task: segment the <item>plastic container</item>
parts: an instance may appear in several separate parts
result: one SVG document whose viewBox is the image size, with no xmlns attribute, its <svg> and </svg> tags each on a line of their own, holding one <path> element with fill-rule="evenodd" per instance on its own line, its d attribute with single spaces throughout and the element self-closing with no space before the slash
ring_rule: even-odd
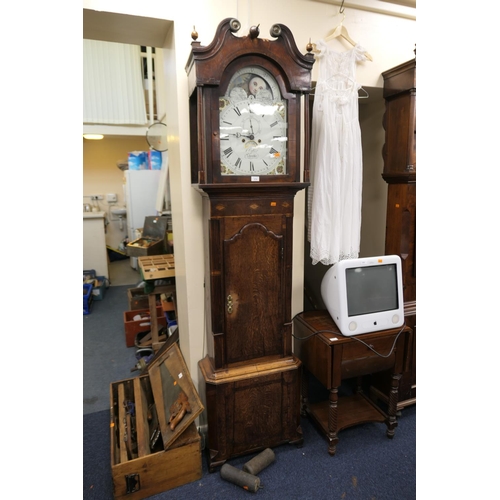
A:
<svg viewBox="0 0 500 500">
<path fill-rule="evenodd" d="M 87 315 L 90 314 L 92 304 L 93 300 L 93 296 L 92 292 L 93 286 L 92 284 L 83 284 L 83 315 Z"/>
<path fill-rule="evenodd" d="M 103 300 L 105 293 L 106 289 L 109 287 L 109 283 L 108 279 L 104 276 L 95 276 L 96 284 L 93 288 L 92 291 L 93 299 L 96 300 Z"/>
<path fill-rule="evenodd" d="M 90 270 L 83 270 L 83 282 L 92 280 L 96 278 L 96 271 L 92 269 Z"/>
</svg>

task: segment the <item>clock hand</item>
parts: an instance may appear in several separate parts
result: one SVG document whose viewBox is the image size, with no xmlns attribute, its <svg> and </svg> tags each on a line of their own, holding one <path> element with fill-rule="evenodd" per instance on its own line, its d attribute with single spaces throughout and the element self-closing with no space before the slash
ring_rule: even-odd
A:
<svg viewBox="0 0 500 500">
<path fill-rule="evenodd" d="M 248 138 L 252 140 L 254 139 L 254 138 L 253 134 L 245 134 L 238 132 L 233 132 L 235 133 L 230 132 L 226 132 L 227 135 L 232 135 L 236 137 L 236 138 L 243 137 Z"/>
</svg>

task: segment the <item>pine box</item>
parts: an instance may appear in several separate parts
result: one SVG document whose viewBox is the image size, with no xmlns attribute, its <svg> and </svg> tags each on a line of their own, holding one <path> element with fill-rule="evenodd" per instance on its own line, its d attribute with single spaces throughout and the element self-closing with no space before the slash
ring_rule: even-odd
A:
<svg viewBox="0 0 500 500">
<path fill-rule="evenodd" d="M 178 345 L 174 343 L 166 349 L 158 351 L 157 355 L 148 367 L 148 374 L 112 383 L 110 387 L 110 398 L 111 466 L 114 500 L 140 500 L 200 479 L 202 474 L 201 439 L 194 422 L 204 409 L 193 384 Z M 169 419 L 172 409 L 181 396 L 188 402 L 190 411 L 185 413 L 172 431 Z"/>
</svg>

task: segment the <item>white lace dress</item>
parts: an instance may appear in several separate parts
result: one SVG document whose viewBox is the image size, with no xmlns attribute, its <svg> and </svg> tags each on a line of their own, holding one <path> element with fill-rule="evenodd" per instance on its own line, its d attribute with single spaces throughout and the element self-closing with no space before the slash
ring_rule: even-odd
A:
<svg viewBox="0 0 500 500">
<path fill-rule="evenodd" d="M 358 45 L 349 51 L 335 52 L 321 40 L 316 45 L 321 53 L 315 55 L 319 62 L 318 80 L 316 85 L 313 110 L 310 167 L 310 178 L 311 184 L 308 190 L 308 238 L 311 244 L 310 254 L 313 264 L 321 263 L 327 265 L 349 258 L 359 257 L 361 218 L 362 177 L 362 158 L 361 133 L 359 124 L 358 91 L 361 86 L 355 81 L 356 62 L 366 60 L 365 49 Z"/>
</svg>

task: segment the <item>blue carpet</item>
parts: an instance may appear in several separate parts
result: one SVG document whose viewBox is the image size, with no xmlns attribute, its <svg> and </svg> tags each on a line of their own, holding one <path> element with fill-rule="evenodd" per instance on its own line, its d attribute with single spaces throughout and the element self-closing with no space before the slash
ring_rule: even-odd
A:
<svg viewBox="0 0 500 500">
<path fill-rule="evenodd" d="M 132 373 L 131 370 L 137 362 L 135 355 L 136 349 L 132 347 L 128 348 L 125 342 L 124 321 L 123 314 L 128 309 L 127 286 L 112 286 L 107 289 L 103 300 L 93 302 L 90 315 L 83 315 L 83 413 L 86 414 L 109 409 L 109 386 L 113 382 L 137 376 L 137 371 Z"/>
<path fill-rule="evenodd" d="M 254 495 L 260 499 L 323 500 L 411 500 L 416 498 L 416 405 L 403 410 L 393 440 L 386 437 L 384 424 L 374 423 L 353 427 L 340 432 L 336 456 L 330 457 L 327 451 L 327 441 L 306 418 L 302 418 L 302 427 L 304 435 L 304 444 L 301 449 L 291 445 L 283 445 L 273 449 L 276 456 L 276 461 L 259 473 L 262 488 L 255 493 L 248 492 L 237 486 L 222 479 L 219 472 L 208 473 L 206 457 L 203 451 L 203 474 L 200 480 L 151 497 L 155 500 L 238 499 L 247 499 Z M 109 411 L 101 411 L 83 416 L 83 500 L 109 500 L 113 498 L 111 470 L 109 424 Z M 230 464 L 240 469 L 253 455 L 230 460 Z"/>
<path fill-rule="evenodd" d="M 202 456 L 203 474 L 200 480 L 151 497 L 154 500 L 239 499 L 248 498 L 300 500 L 411 500 L 416 498 L 416 405 L 403 410 L 393 440 L 387 438 L 385 424 L 373 423 L 356 426 L 340 432 L 336 456 L 330 457 L 326 440 L 307 418 L 302 418 L 304 444 L 300 449 L 291 444 L 273 448 L 277 460 L 259 473 L 262 488 L 254 494 L 222 479 L 219 472 L 208 472 L 205 450 Z M 113 286 L 107 289 L 104 300 L 95 302 L 90 314 L 83 318 L 83 500 L 113 500 L 110 448 L 109 405 L 109 387 L 112 382 L 136 376 L 138 372 L 129 372 L 136 362 L 135 348 L 126 348 L 122 313 L 128 309 L 127 286 Z M 240 469 L 253 455 L 232 459 L 228 463 Z M 312 379 L 313 388 L 309 396 L 320 395 Z"/>
</svg>

